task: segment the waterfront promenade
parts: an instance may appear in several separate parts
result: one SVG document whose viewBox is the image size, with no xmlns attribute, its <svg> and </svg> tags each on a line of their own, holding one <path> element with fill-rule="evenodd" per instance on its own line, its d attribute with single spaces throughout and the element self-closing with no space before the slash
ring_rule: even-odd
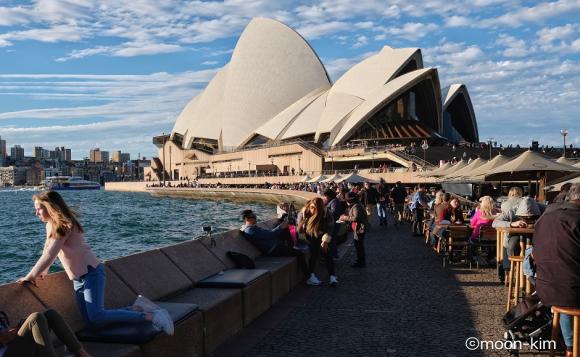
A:
<svg viewBox="0 0 580 357">
<path fill-rule="evenodd" d="M 337 266 L 340 285 L 335 289 L 327 285 L 320 287 L 299 286 L 255 322 L 243 330 L 239 336 L 216 352 L 215 356 L 436 356 L 508 356 L 508 351 L 468 351 L 464 343 L 469 336 L 494 341 L 501 340 L 503 333 L 500 320 L 505 310 L 505 288 L 496 281 L 494 268 L 469 270 L 464 264 L 443 268 L 439 257 L 426 247 L 422 238 L 411 236 L 409 225 L 385 228 L 374 225 L 366 243 L 369 266 L 363 270 L 352 269 L 350 264 L 354 258 L 354 248 L 347 245 Z M 536 355 L 525 350 L 523 355 Z"/>
</svg>

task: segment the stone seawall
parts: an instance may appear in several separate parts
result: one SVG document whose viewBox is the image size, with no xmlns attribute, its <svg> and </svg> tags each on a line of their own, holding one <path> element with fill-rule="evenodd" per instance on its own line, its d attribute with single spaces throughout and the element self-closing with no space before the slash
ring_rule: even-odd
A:
<svg viewBox="0 0 580 357">
<path fill-rule="evenodd" d="M 145 192 L 149 192 L 153 196 L 159 197 L 163 196 L 167 197 L 184 198 L 203 200 L 229 200 L 239 202 L 265 202 L 270 203 L 293 202 L 300 207 L 313 197 L 317 197 L 315 193 L 298 191 L 284 190 L 258 189 L 235 189 L 231 188 L 223 189 L 206 189 L 184 188 L 147 188 Z"/>
</svg>

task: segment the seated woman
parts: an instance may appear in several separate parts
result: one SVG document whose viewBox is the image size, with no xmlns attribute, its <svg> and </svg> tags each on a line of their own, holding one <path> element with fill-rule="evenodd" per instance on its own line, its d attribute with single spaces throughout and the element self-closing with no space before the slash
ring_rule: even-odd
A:
<svg viewBox="0 0 580 357">
<path fill-rule="evenodd" d="M 493 199 L 489 196 L 485 196 L 480 198 L 480 204 L 476 210 L 474 215 L 469 222 L 473 229 L 470 239 L 473 240 L 477 240 L 480 234 L 481 228 L 485 226 L 491 226 L 495 218 L 493 210 L 494 204 Z"/>
<path fill-rule="evenodd" d="M 18 329 L 10 327 L 8 321 L 3 321 L 0 325 L 0 356 L 5 357 L 48 357 L 57 356 L 51 341 L 51 330 L 59 338 L 72 354 L 78 357 L 91 357 L 80 343 L 72 330 L 62 317 L 54 310 L 50 309 L 43 313 L 36 312 L 31 314 L 27 318 Z"/>
<path fill-rule="evenodd" d="M 448 219 L 451 224 L 464 224 L 463 212 L 460 206 L 459 199 L 455 197 L 450 200 L 447 210 L 444 215 L 445 215 L 445 219 Z"/>
</svg>

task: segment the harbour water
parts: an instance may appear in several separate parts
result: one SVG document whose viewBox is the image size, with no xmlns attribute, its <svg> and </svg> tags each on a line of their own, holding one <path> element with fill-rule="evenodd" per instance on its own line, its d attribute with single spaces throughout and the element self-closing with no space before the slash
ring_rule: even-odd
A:
<svg viewBox="0 0 580 357">
<path fill-rule="evenodd" d="M 61 193 L 69 205 L 81 214 L 80 221 L 85 230 L 85 238 L 100 259 L 105 260 L 192 239 L 202 234 L 202 225 L 211 225 L 215 233 L 237 228 L 241 225 L 240 212 L 244 209 L 253 209 L 263 221 L 275 216 L 275 208 L 272 204 L 205 201 L 197 201 L 185 199 L 151 197 L 148 193 L 133 193 L 98 190 L 90 191 L 67 191 Z M 45 228 L 35 215 L 31 198 L 37 191 L 22 189 L 0 189 L 0 283 L 11 282 L 26 274 L 41 254 L 45 238 Z M 51 269 L 51 273 L 62 269 L 57 262 Z"/>
</svg>

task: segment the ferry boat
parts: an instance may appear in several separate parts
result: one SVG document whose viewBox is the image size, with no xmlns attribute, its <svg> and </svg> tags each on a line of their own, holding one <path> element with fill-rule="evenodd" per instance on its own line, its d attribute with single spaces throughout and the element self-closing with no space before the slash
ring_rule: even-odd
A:
<svg viewBox="0 0 580 357">
<path fill-rule="evenodd" d="M 52 190 L 81 190 L 100 189 L 100 184 L 96 182 L 92 181 L 84 180 L 83 178 L 74 176 L 53 176 L 51 177 L 47 177 L 42 183 L 42 188 Z"/>
</svg>

